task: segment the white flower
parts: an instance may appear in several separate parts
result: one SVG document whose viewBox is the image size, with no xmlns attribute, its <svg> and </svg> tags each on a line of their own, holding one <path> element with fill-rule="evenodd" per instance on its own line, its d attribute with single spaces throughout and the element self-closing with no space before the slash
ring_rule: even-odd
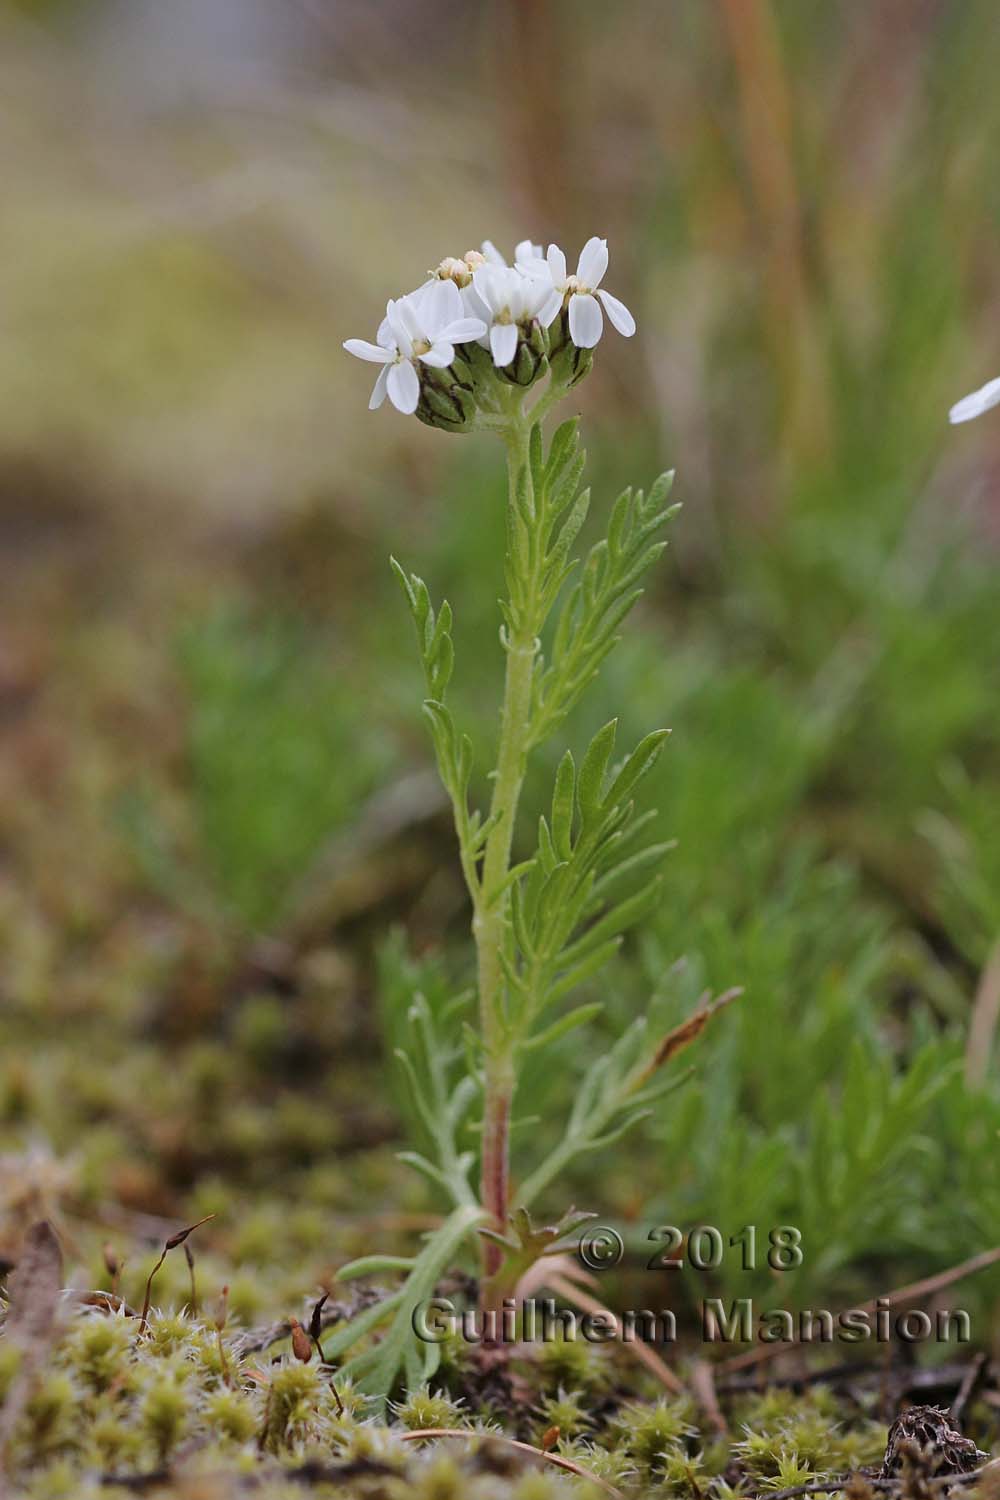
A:
<svg viewBox="0 0 1000 1500">
<path fill-rule="evenodd" d="M 975 392 L 967 396 L 951 407 L 948 420 L 953 424 L 959 424 L 973 419 L 1000 403 L 1000 377 L 991 381 Z"/>
<path fill-rule="evenodd" d="M 549 244 L 546 260 L 546 271 L 552 283 L 561 296 L 568 297 L 569 331 L 573 343 L 581 348 L 593 348 L 601 338 L 603 329 L 602 303 L 613 326 L 624 336 L 631 337 L 636 329 L 634 318 L 622 302 L 600 287 L 609 259 L 606 240 L 594 236 L 586 243 L 580 255 L 575 276 L 568 276 L 564 252 L 555 244 Z M 533 275 L 539 274 L 533 265 L 525 268 Z"/>
<path fill-rule="evenodd" d="M 379 328 L 375 344 L 355 338 L 345 341 L 343 348 L 357 357 L 383 366 L 376 381 L 369 404 L 369 410 L 381 407 L 386 395 L 401 413 L 410 414 L 416 410 L 421 395 L 417 363 L 444 369 L 454 361 L 456 345 L 480 338 L 486 333 L 486 324 L 480 318 L 466 316 L 459 288 L 450 280 L 432 280 L 417 290 L 387 304 L 386 316 Z"/>
<path fill-rule="evenodd" d="M 541 277 L 522 274 L 517 268 L 489 263 L 474 272 L 472 289 L 476 306 L 488 327 L 488 340 L 495 366 L 508 366 L 514 359 L 517 352 L 519 325 L 526 329 L 535 319 L 543 327 L 548 327 L 560 310 L 561 296 L 550 283 Z"/>
<path fill-rule="evenodd" d="M 534 261 L 544 263 L 545 255 L 543 246 L 524 239 L 515 246 L 515 266 L 529 269 Z M 501 267 L 507 267 L 508 263 L 490 239 L 482 243 L 482 252 L 485 259 L 489 264 Z"/>
</svg>

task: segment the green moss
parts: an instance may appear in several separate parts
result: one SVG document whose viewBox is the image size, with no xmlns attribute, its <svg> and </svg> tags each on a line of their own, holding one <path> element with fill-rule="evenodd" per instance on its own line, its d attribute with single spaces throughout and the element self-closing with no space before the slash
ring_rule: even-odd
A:
<svg viewBox="0 0 1000 1500">
<path fill-rule="evenodd" d="M 564 1388 L 592 1392 L 598 1390 L 607 1379 L 604 1355 L 600 1347 L 581 1339 L 565 1338 L 560 1332 L 559 1336 L 540 1345 L 537 1361 L 540 1379 L 546 1390 L 557 1391 Z"/>
<path fill-rule="evenodd" d="M 114 1381 L 120 1390 L 133 1379 L 129 1358 L 136 1336 L 136 1327 L 132 1322 L 116 1316 L 109 1317 L 96 1312 L 82 1317 L 69 1334 L 67 1355 L 70 1367 L 79 1378 L 98 1392 L 104 1392 Z"/>
<path fill-rule="evenodd" d="M 80 1440 L 76 1417 L 79 1408 L 80 1392 L 68 1376 L 60 1373 L 53 1373 L 46 1376 L 34 1389 L 27 1403 L 23 1424 L 25 1431 L 24 1439 L 32 1452 L 42 1455 L 65 1446 L 76 1446 Z"/>
<path fill-rule="evenodd" d="M 15 1345 L 0 1343 L 0 1405 L 4 1400 L 8 1391 L 14 1380 L 21 1365 L 21 1351 Z"/>
<path fill-rule="evenodd" d="M 558 1427 L 561 1438 L 575 1439 L 594 1425 L 588 1410 L 587 1399 L 582 1392 L 560 1389 L 556 1395 L 544 1397 L 540 1407 L 541 1419 L 539 1426 L 539 1437 L 550 1427 Z"/>
<path fill-rule="evenodd" d="M 139 1417 L 142 1428 L 152 1445 L 158 1460 L 161 1464 L 167 1460 L 188 1429 L 191 1413 L 190 1395 L 185 1382 L 179 1372 L 157 1373 L 150 1382 L 141 1402 Z"/>
<path fill-rule="evenodd" d="M 203 1415 L 206 1424 L 210 1431 L 237 1444 L 246 1443 L 254 1436 L 258 1421 L 258 1414 L 254 1405 L 246 1396 L 232 1390 L 219 1390 L 209 1397 L 204 1406 Z"/>
<path fill-rule="evenodd" d="M 443 1427 L 453 1428 L 464 1425 L 468 1414 L 462 1411 L 462 1403 L 440 1394 L 433 1394 L 423 1389 L 409 1394 L 406 1400 L 395 1407 L 395 1415 L 405 1428 L 412 1431 Z"/>
<path fill-rule="evenodd" d="M 269 1451 L 276 1453 L 303 1440 L 314 1427 L 321 1405 L 321 1378 L 315 1364 L 304 1365 L 294 1360 L 281 1366 L 271 1374 L 267 1396 L 263 1444 Z"/>
</svg>

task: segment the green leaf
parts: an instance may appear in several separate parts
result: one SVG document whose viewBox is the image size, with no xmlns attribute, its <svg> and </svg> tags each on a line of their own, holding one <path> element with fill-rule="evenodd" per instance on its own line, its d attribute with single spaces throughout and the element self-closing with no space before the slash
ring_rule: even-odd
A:
<svg viewBox="0 0 1000 1500">
<path fill-rule="evenodd" d="M 376 1347 L 342 1365 L 343 1373 L 357 1379 L 360 1389 L 374 1398 L 377 1416 L 384 1417 L 388 1400 L 402 1372 L 410 1379 L 424 1367 L 412 1364 L 419 1355 L 412 1325 L 413 1313 L 433 1295 L 436 1284 L 452 1264 L 462 1244 L 488 1216 L 479 1206 L 471 1205 L 457 1208 L 431 1236 L 413 1264 L 403 1286 L 392 1298 L 392 1322 Z M 325 1359 L 330 1359 L 356 1342 L 349 1334 L 366 1320 L 363 1312 L 344 1329 L 338 1329 L 333 1338 L 323 1344 Z M 361 1331 L 365 1333 L 384 1319 L 384 1315 L 368 1322 Z M 367 1311 L 381 1313 L 385 1303 Z"/>
<path fill-rule="evenodd" d="M 618 719 L 612 719 L 599 730 L 592 740 L 581 764 L 577 786 L 577 794 L 581 812 L 585 820 L 598 811 L 601 805 L 604 780 L 614 746 Z"/>
<path fill-rule="evenodd" d="M 614 906 L 588 929 L 580 939 L 565 950 L 563 960 L 570 963 L 577 963 L 610 938 L 619 934 L 639 920 L 656 900 L 659 893 L 660 880 L 654 880 L 649 886 Z"/>
<path fill-rule="evenodd" d="M 620 802 L 630 795 L 640 780 L 654 765 L 670 733 L 670 729 L 659 729 L 646 735 L 627 758 L 610 785 L 605 801 L 610 804 Z"/>
<path fill-rule="evenodd" d="M 404 1257 L 381 1254 L 372 1254 L 355 1260 L 340 1268 L 336 1274 L 338 1280 L 345 1281 L 402 1270 L 407 1272 L 413 1268 L 415 1261 L 413 1257 Z"/>
<path fill-rule="evenodd" d="M 552 828 L 552 842 L 560 860 L 570 859 L 572 828 L 575 805 L 576 767 L 571 751 L 567 749 L 559 764 L 556 776 L 551 808 Z"/>
<path fill-rule="evenodd" d="M 593 1002 L 578 1007 L 563 1016 L 541 1032 L 529 1037 L 524 1044 L 524 1050 L 529 1052 L 542 1049 L 577 1027 L 586 1023 L 598 1015 L 604 1008 L 602 1002 Z"/>
<path fill-rule="evenodd" d="M 619 934 L 594 948 L 587 956 L 566 970 L 557 981 L 549 985 L 546 994 L 546 1000 L 549 1005 L 555 1003 L 590 978 L 615 956 L 621 946 L 622 938 Z"/>
</svg>

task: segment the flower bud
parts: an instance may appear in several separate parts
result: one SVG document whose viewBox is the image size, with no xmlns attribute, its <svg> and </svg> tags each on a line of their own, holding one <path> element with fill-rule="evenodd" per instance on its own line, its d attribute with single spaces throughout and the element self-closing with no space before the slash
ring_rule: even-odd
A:
<svg viewBox="0 0 1000 1500">
<path fill-rule="evenodd" d="M 550 349 L 549 360 L 553 382 L 568 390 L 589 374 L 593 364 L 593 350 L 576 347 L 568 335 L 568 313 L 563 309 L 548 329 Z"/>
<path fill-rule="evenodd" d="M 420 369 L 420 398 L 416 412 L 417 417 L 427 425 L 449 432 L 460 432 L 468 430 L 474 421 L 476 407 L 473 372 L 462 354 L 457 354 L 452 364 L 444 370 L 423 365 Z"/>
<path fill-rule="evenodd" d="M 507 383 L 527 389 L 548 371 L 547 357 L 549 345 L 547 332 L 535 319 L 526 327 L 520 325 L 517 351 L 514 360 L 507 366 L 497 368 L 495 374 Z"/>
<path fill-rule="evenodd" d="M 443 259 L 432 274 L 439 280 L 453 280 L 460 289 L 470 285 L 472 278 L 472 270 L 465 259 L 449 256 Z"/>
</svg>

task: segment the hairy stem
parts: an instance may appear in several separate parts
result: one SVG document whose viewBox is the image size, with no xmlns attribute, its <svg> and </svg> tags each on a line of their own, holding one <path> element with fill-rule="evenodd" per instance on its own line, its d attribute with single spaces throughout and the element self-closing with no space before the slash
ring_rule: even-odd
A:
<svg viewBox="0 0 1000 1500">
<path fill-rule="evenodd" d="M 503 1023 L 504 976 L 501 961 L 508 895 L 497 895 L 509 870 L 515 819 L 525 772 L 537 630 L 534 579 L 527 579 L 525 595 L 529 604 L 507 643 L 506 674 L 491 811 L 497 819 L 484 851 L 480 900 L 474 917 L 473 930 L 477 952 L 480 1017 L 485 1057 L 485 1091 L 482 1154 L 481 1199 L 496 1228 L 502 1231 L 507 1223 L 509 1184 L 509 1130 L 514 1081 L 512 1048 Z M 529 423 L 517 412 L 506 431 L 510 505 L 514 506 L 519 474 L 528 467 Z M 498 1245 L 484 1243 L 484 1270 L 486 1278 L 494 1277 L 503 1255 Z"/>
</svg>

